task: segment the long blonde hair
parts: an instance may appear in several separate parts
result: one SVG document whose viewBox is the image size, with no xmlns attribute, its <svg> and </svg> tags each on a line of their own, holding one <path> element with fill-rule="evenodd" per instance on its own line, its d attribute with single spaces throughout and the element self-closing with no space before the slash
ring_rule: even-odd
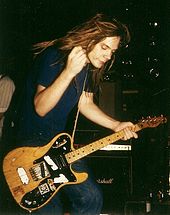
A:
<svg viewBox="0 0 170 215">
<path fill-rule="evenodd" d="M 76 46 L 80 46 L 84 49 L 86 50 L 87 54 L 92 50 L 95 45 L 103 40 L 107 37 L 119 36 L 120 38 L 120 42 L 119 47 L 125 46 L 129 43 L 130 39 L 130 34 L 128 29 L 127 26 L 121 23 L 115 19 L 109 18 L 102 14 L 98 14 L 92 18 L 88 21 L 81 24 L 75 27 L 71 30 L 67 32 L 67 34 L 63 37 L 49 41 L 38 43 L 34 45 L 35 55 L 39 54 L 40 53 L 50 46 L 55 46 L 63 52 L 65 57 L 67 57 L 71 50 Z M 113 63 L 115 58 L 113 54 L 113 58 L 108 62 L 100 69 L 94 68 L 93 71 L 93 76 L 96 82 L 99 83 L 99 81 L 103 73 L 106 69 L 110 69 Z"/>
</svg>

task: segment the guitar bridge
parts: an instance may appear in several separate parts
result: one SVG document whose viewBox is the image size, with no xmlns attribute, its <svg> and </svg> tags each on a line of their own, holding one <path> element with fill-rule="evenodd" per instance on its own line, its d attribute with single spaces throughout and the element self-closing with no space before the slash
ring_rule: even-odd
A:
<svg viewBox="0 0 170 215">
<path fill-rule="evenodd" d="M 50 174 L 46 165 L 44 161 L 42 162 L 41 162 L 35 165 L 31 168 L 30 167 L 29 171 L 34 181 L 37 181 L 50 176 Z"/>
</svg>

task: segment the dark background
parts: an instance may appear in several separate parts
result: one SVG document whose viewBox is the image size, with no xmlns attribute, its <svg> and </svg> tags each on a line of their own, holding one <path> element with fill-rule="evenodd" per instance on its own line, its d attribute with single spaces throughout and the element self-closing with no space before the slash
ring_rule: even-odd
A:
<svg viewBox="0 0 170 215">
<path fill-rule="evenodd" d="M 127 24 L 131 32 L 132 40 L 128 48 L 124 53 L 120 63 L 123 64 L 123 68 L 119 69 L 121 78 L 130 81 L 135 80 L 144 87 L 158 91 L 163 88 L 167 90 L 168 64 L 169 48 L 169 8 L 168 1 L 165 0 L 157 2 L 153 0 L 143 0 L 139 1 L 131 0 L 103 0 L 81 0 L 77 1 L 73 0 L 69 1 L 53 0 L 36 0 L 16 0 L 12 1 L 8 0 L 0 0 L 0 27 L 1 31 L 0 50 L 0 57 L 14 57 L 20 60 L 17 70 L 21 70 L 19 66 L 25 64 L 28 60 L 25 56 L 31 48 L 32 44 L 46 40 L 50 40 L 59 37 L 76 25 L 84 21 L 98 13 L 105 13 L 114 17 Z M 25 71 L 19 71 L 23 73 Z"/>
<path fill-rule="evenodd" d="M 108 95 L 113 94 L 116 102 L 111 103 L 110 109 L 114 109 L 113 117 L 118 117 L 123 120 L 130 120 L 135 121 L 139 119 L 143 116 L 157 116 L 162 114 L 169 118 L 170 103 L 169 80 L 170 82 L 169 39 L 170 35 L 169 28 L 170 18 L 169 20 L 170 4 L 165 0 L 158 1 L 152 0 L 78 0 L 80 1 L 71 0 L 0 0 L 0 59 L 12 62 L 10 68 L 12 72 L 11 75 L 15 82 L 17 87 L 21 87 L 29 68 L 32 56 L 31 49 L 32 44 L 39 42 L 53 39 L 62 36 L 71 28 L 93 16 L 97 13 L 105 13 L 118 19 L 128 25 L 132 36 L 132 40 L 127 49 L 117 56 L 115 64 L 109 73 L 105 73 L 104 80 L 105 85 L 114 84 L 114 89 L 105 94 L 106 100 Z M 141 132 L 137 141 L 132 141 L 133 145 L 133 156 L 134 178 L 133 183 L 134 193 L 139 196 L 145 196 L 150 192 L 154 192 L 156 198 L 161 198 L 157 195 L 160 190 L 167 195 L 169 191 L 168 176 L 169 178 L 169 153 L 168 138 L 170 131 L 167 124 L 152 130 L 148 130 Z M 100 131 L 100 128 L 79 121 L 79 130 L 85 131 L 90 129 L 94 135 L 96 129 Z"/>
</svg>

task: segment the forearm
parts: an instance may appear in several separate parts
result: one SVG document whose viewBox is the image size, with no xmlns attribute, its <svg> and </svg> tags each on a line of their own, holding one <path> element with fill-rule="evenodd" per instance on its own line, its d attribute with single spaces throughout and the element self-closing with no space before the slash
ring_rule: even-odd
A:
<svg viewBox="0 0 170 215">
<path fill-rule="evenodd" d="M 82 114 L 87 118 L 92 121 L 102 126 L 112 130 L 115 132 L 122 130 L 124 131 L 124 135 L 123 139 L 126 140 L 132 138 L 132 137 L 137 138 L 138 136 L 135 132 L 135 126 L 133 123 L 129 122 L 123 122 L 117 121 L 117 120 L 112 118 L 103 112 L 98 106 L 93 103 L 93 93 L 91 93 L 83 92 L 80 98 L 79 105 L 79 109 Z"/>
<path fill-rule="evenodd" d="M 71 76 L 67 70 L 63 70 L 63 71 L 60 75 L 49 87 L 45 88 L 42 90 L 37 90 L 37 92 L 34 99 L 34 104 L 36 112 L 41 116 L 43 116 L 49 112 L 58 102 L 62 96 L 69 85 L 73 78 L 73 76 Z"/>
<path fill-rule="evenodd" d="M 93 99 L 91 98 L 86 98 L 86 100 L 82 99 L 81 101 L 80 99 L 79 108 L 81 113 L 88 119 L 94 122 L 95 123 L 100 125 L 106 128 L 113 130 L 117 127 L 120 122 L 117 120 L 112 118 L 103 112 L 97 105 L 93 103 Z"/>
<path fill-rule="evenodd" d="M 121 139 L 126 140 L 127 140 L 131 138 L 138 138 L 137 132 L 136 134 L 135 131 L 135 126 L 133 123 L 129 122 L 121 122 L 114 119 L 110 117 L 100 110 L 97 106 L 92 104 L 88 104 L 87 107 L 85 104 L 84 108 L 81 108 L 80 110 L 82 114 L 92 121 L 102 126 L 112 130 L 115 132 L 122 130 L 124 131 L 124 137 Z"/>
</svg>

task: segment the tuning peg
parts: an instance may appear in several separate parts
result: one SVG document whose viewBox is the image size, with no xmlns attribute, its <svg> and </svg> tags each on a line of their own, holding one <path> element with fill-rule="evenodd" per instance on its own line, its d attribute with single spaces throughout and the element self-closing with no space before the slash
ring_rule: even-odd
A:
<svg viewBox="0 0 170 215">
<path fill-rule="evenodd" d="M 140 121 L 143 122 L 145 121 L 145 118 L 142 116 Z"/>
</svg>

